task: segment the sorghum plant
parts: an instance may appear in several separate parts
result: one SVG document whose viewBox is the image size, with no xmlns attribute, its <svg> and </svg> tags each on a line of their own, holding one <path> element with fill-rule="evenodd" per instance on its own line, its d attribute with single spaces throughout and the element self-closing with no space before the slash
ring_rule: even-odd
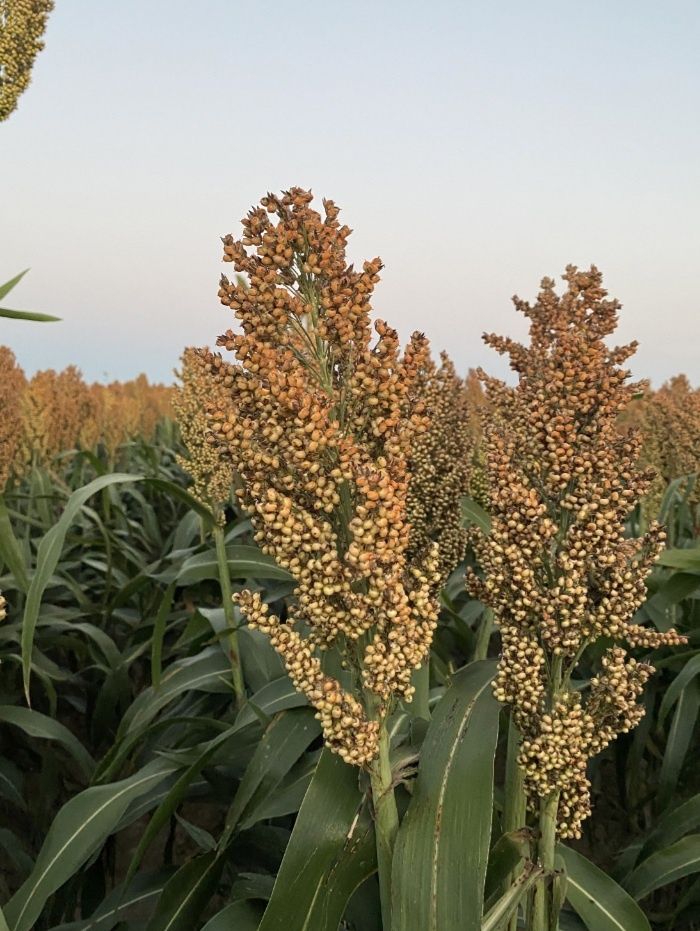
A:
<svg viewBox="0 0 700 931">
<path fill-rule="evenodd" d="M 429 426 L 417 394 L 430 351 L 423 335 L 414 334 L 402 355 L 396 332 L 384 322 L 375 322 L 376 342 L 372 336 L 370 300 L 382 266 L 379 258 L 365 263 L 360 271 L 347 263 L 345 252 L 350 229 L 338 222 L 339 207 L 325 199 L 323 218 L 311 208 L 312 194 L 296 187 L 280 197 L 268 193 L 243 221 L 243 239 L 224 238 L 224 256 L 248 281 L 221 279 L 220 301 L 234 310 L 242 332 L 227 331 L 217 342 L 236 359 L 230 363 L 213 354 L 206 355 L 210 376 L 227 390 L 227 402 L 209 411 L 212 440 L 224 449 L 241 481 L 238 498 L 251 516 L 259 546 L 294 576 L 296 586 L 288 618 L 274 617 L 257 592 L 244 590 L 235 596 L 250 625 L 266 632 L 283 659 L 294 683 L 316 710 L 327 746 L 348 762 L 369 771 L 374 798 L 383 910 L 388 917 L 391 850 L 399 822 L 393 792 L 386 719 L 397 701 L 412 698 L 412 672 L 426 661 L 438 612 L 436 588 L 441 571 L 435 544 L 413 548 L 408 517 L 411 452 L 418 436 Z M 324 672 L 323 654 L 336 647 L 347 673 L 343 683 Z"/>
<path fill-rule="evenodd" d="M 216 404 L 215 398 L 218 390 L 221 405 L 226 401 L 222 386 L 212 382 L 207 373 L 205 360 L 197 350 L 188 347 L 182 355 L 181 383 L 175 393 L 173 408 L 187 455 L 177 457 L 178 464 L 190 475 L 193 481 L 191 492 L 212 514 L 212 531 L 215 542 L 224 612 L 229 630 L 228 640 L 234 688 L 237 700 L 241 702 L 246 694 L 241 665 L 225 540 L 225 506 L 231 500 L 232 476 L 230 464 L 222 455 L 221 449 L 208 441 L 208 425 L 205 411 L 208 403 Z"/>
<path fill-rule="evenodd" d="M 6 120 L 16 108 L 18 99 L 28 86 L 31 80 L 31 72 L 36 56 L 44 47 L 43 38 L 48 16 L 53 8 L 53 0 L 0 0 L 0 121 Z"/>
<path fill-rule="evenodd" d="M 539 816 L 539 861 L 552 876 L 555 837 L 577 837 L 591 807 L 586 763 L 620 733 L 635 727 L 644 712 L 637 700 L 653 668 L 628 656 L 625 647 L 651 648 L 680 642 L 679 634 L 642 628 L 630 620 L 645 599 L 645 580 L 663 544 L 663 531 L 655 524 L 639 540 L 624 537 L 625 519 L 650 486 L 654 473 L 639 468 L 640 438 L 636 433 L 620 434 L 616 421 L 636 390 L 622 364 L 635 352 L 636 343 L 610 349 L 604 341 L 616 328 L 619 302 L 607 299 L 600 272 L 593 266 L 586 273 L 570 265 L 566 270 L 567 292 L 558 297 L 552 280 L 545 278 L 534 306 L 515 297 L 514 304 L 530 321 L 530 346 L 491 334 L 484 337 L 486 343 L 507 356 L 518 377 L 515 388 L 482 374 L 491 408 L 484 440 L 491 532 L 473 531 L 473 545 L 484 576 L 468 575 L 468 588 L 493 609 L 503 643 L 494 692 L 507 705 L 522 736 L 518 758 L 529 808 Z M 606 643 L 599 670 L 585 689 L 572 681 L 584 649 L 602 639 Z M 530 912 L 532 929 L 549 929 L 551 885 L 539 883 Z"/>
</svg>

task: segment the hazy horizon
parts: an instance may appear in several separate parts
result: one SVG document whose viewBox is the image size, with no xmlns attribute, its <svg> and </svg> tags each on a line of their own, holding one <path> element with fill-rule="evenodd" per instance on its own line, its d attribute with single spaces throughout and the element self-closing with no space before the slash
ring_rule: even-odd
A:
<svg viewBox="0 0 700 931">
<path fill-rule="evenodd" d="M 184 346 L 210 344 L 235 321 L 215 296 L 222 266 L 219 236 L 240 231 L 239 219 L 266 192 L 298 184 L 337 201 L 354 231 L 348 252 L 356 263 L 379 254 L 386 265 L 373 307 L 406 337 L 415 329 L 426 331 L 436 350 L 447 349 L 461 372 L 478 365 L 503 375 L 505 362 L 480 342 L 484 329 L 524 337 L 525 323 L 509 302 L 512 293 L 533 300 L 543 275 L 559 278 L 567 263 L 599 265 L 609 291 L 623 303 L 617 342 L 640 341 L 633 372 L 658 384 L 680 371 L 699 384 L 695 360 L 700 339 L 700 311 L 693 282 L 700 245 L 700 105 L 700 5 L 688 2 L 569 6 L 547 2 L 516 4 L 435 3 L 269 4 L 263 7 L 213 0 L 199 4 L 125 1 L 119 4 L 57 0 L 31 85 L 0 132 L 0 163 L 5 181 L 0 239 L 0 283 L 29 266 L 32 270 L 3 304 L 60 315 L 62 323 L 40 325 L 0 319 L 0 343 L 11 346 L 26 371 L 77 364 L 88 380 L 125 379 L 144 371 L 152 380 L 169 381 Z"/>
</svg>

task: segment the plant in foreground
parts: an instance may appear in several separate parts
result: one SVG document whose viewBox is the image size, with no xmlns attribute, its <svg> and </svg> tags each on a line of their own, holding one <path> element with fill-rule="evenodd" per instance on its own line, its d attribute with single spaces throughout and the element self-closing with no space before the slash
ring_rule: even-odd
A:
<svg viewBox="0 0 700 931">
<path fill-rule="evenodd" d="M 224 256 L 248 282 L 221 280 L 220 299 L 234 310 L 243 330 L 220 337 L 217 343 L 236 355 L 232 364 L 207 353 L 209 376 L 227 389 L 227 402 L 209 409 L 212 440 L 224 449 L 241 481 L 240 501 L 250 514 L 260 547 L 295 577 L 296 586 L 286 619 L 270 614 L 259 593 L 245 590 L 234 596 L 251 625 L 267 633 L 295 683 L 316 710 L 327 746 L 349 763 L 369 770 L 374 801 L 383 911 L 389 927 L 391 849 L 398 826 L 386 720 L 397 700 L 413 696 L 412 673 L 426 660 L 438 614 L 437 591 L 440 575 L 437 548 L 431 541 L 413 551 L 407 509 L 410 482 L 409 461 L 414 442 L 429 426 L 419 397 L 420 375 L 429 363 L 427 340 L 415 333 L 402 356 L 396 332 L 380 320 L 373 325 L 379 338 L 372 340 L 370 301 L 382 264 L 375 258 L 359 271 L 346 263 L 345 250 L 350 229 L 339 224 L 337 206 L 324 200 L 324 218 L 309 207 L 313 195 L 296 187 L 280 197 L 269 195 L 243 220 L 243 239 L 224 238 Z M 324 654 L 332 647 L 339 654 L 344 672 L 337 678 L 324 671 Z"/>
<path fill-rule="evenodd" d="M 656 524 L 639 540 L 624 537 L 625 519 L 650 486 L 654 473 L 638 469 L 640 438 L 632 432 L 621 436 L 616 421 L 636 390 L 622 364 L 633 354 L 636 344 L 610 349 L 603 340 L 615 330 L 619 303 L 606 299 L 601 273 L 594 267 L 585 273 L 569 265 L 564 276 L 568 289 L 560 298 L 547 278 L 534 306 L 515 298 L 515 306 L 530 319 L 530 346 L 491 334 L 484 337 L 489 345 L 508 357 L 519 378 L 515 388 L 482 374 L 492 414 L 485 426 L 485 461 L 492 526 L 489 535 L 474 529 L 473 544 L 484 578 L 470 572 L 467 587 L 492 608 L 501 633 L 502 649 L 495 686 L 496 697 L 508 704 L 522 737 L 518 757 L 529 808 L 539 816 L 538 859 L 550 876 L 536 886 L 530 909 L 531 929 L 549 929 L 553 905 L 552 881 L 556 836 L 577 837 L 591 807 L 586 763 L 619 734 L 636 726 L 644 712 L 637 700 L 653 667 L 628 657 L 624 646 L 651 648 L 683 641 L 674 630 L 663 633 L 633 624 L 631 619 L 646 597 L 645 580 L 662 546 L 664 534 Z M 583 650 L 601 640 L 600 669 L 585 688 L 573 680 Z"/>
</svg>

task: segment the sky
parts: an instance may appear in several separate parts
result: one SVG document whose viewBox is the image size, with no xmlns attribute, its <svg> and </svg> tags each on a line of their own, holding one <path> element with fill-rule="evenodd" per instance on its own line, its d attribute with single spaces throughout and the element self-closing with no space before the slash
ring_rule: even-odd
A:
<svg viewBox="0 0 700 931">
<path fill-rule="evenodd" d="M 380 255 L 386 266 L 374 298 L 374 310 L 407 337 L 415 328 L 426 333 L 437 350 L 446 349 L 462 372 L 476 365 L 502 376 L 506 364 L 480 341 L 484 329 L 523 338 L 526 323 L 509 302 L 514 293 L 533 299 L 543 276 L 559 277 L 567 264 L 599 265 L 610 293 L 623 301 L 618 341 L 640 340 L 633 373 L 658 383 L 682 370 L 698 385 L 700 233 L 700 6 L 697 2 L 489 0 L 242 2 L 238 0 L 57 0 L 30 86 L 9 121 L 0 124 L 0 283 L 28 266 L 29 273 L 4 304 L 59 315 L 61 323 L 37 324 L 0 320 L 0 342 L 11 346 L 26 371 L 77 364 L 89 380 L 125 379 L 144 371 L 153 379 L 169 381 L 184 346 L 210 344 L 235 321 L 217 300 L 222 235 L 240 231 L 240 219 L 265 192 L 299 185 L 336 200 L 353 231 L 348 250 L 354 262 Z"/>
</svg>

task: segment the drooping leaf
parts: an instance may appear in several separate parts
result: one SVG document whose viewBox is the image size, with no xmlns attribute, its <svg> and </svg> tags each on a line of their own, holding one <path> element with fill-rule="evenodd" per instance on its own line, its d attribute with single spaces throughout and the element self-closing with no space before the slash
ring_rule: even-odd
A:
<svg viewBox="0 0 700 931">
<path fill-rule="evenodd" d="M 684 877 L 700 872 L 700 834 L 693 834 L 685 837 L 670 846 L 652 854 L 637 867 L 626 882 L 626 887 L 634 898 L 641 899 L 658 889 Z"/>
<path fill-rule="evenodd" d="M 38 856 L 32 873 L 5 906 L 5 915 L 13 931 L 31 931 L 48 898 L 81 868 L 114 830 L 128 805 L 174 771 L 175 767 L 166 761 L 156 760 L 125 780 L 107 785 L 88 788 L 72 798 L 63 806 L 54 819 Z"/>
<path fill-rule="evenodd" d="M 492 695 L 491 684 L 495 669 L 493 662 L 482 661 L 470 664 L 454 676 L 449 688 L 435 710 L 421 750 L 420 767 L 411 802 L 400 828 L 395 848 L 393 874 L 392 931 L 440 931 L 444 928 L 459 928 L 463 931 L 480 931 L 483 911 L 484 888 L 490 841 L 493 798 L 493 769 L 498 730 L 499 706 Z"/>
<path fill-rule="evenodd" d="M 567 899 L 590 931 L 651 931 L 651 927 L 647 918 L 631 896 L 609 876 L 579 853 L 559 843 L 557 853 L 564 862 L 567 875 Z"/>
<path fill-rule="evenodd" d="M 65 747 L 78 764 L 88 779 L 94 769 L 96 763 L 81 743 L 64 725 L 50 717 L 34 710 L 20 706 L 2 705 L 0 709 L 0 721 L 18 727 L 30 736 L 39 739 L 56 741 Z"/>
<path fill-rule="evenodd" d="M 277 565 L 273 558 L 262 553 L 257 547 L 242 545 L 226 546 L 230 577 L 237 579 L 253 578 L 258 579 L 275 579 L 285 581 L 293 581 L 292 576 Z M 180 586 L 191 585 L 206 579 L 219 580 L 219 569 L 215 549 L 191 556 L 183 564 L 177 574 L 177 581 Z"/>
</svg>

